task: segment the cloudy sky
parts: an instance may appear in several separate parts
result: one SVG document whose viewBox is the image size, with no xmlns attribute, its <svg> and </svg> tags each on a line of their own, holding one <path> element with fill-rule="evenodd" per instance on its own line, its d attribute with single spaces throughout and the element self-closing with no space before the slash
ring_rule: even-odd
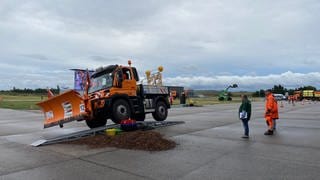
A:
<svg viewBox="0 0 320 180">
<path fill-rule="evenodd" d="M 256 90 L 271 87 L 276 84 L 280 84 L 288 88 L 294 88 L 306 85 L 313 85 L 320 89 L 320 0 L 173 0 L 134 0 L 6 0 L 0 0 L 0 89 L 23 88 L 41 88 L 61 86 L 73 86 L 73 73 L 69 69 L 75 68 L 92 69 L 102 65 L 117 64 L 126 64 L 128 59 L 132 59 L 133 63 L 139 70 L 141 77 L 146 70 L 155 69 L 160 65 L 164 66 L 164 83 L 168 85 L 181 85 L 196 89 L 222 89 L 230 84 L 237 83 L 241 90 Z"/>
</svg>

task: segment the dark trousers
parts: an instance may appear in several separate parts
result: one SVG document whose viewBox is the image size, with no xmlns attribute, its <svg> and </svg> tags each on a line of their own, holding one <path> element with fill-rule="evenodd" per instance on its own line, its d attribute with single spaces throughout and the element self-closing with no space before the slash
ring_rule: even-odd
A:
<svg viewBox="0 0 320 180">
<path fill-rule="evenodd" d="M 243 124 L 244 130 L 244 134 L 248 136 L 249 136 L 249 128 L 248 121 L 250 120 L 246 119 L 241 119 Z"/>
</svg>

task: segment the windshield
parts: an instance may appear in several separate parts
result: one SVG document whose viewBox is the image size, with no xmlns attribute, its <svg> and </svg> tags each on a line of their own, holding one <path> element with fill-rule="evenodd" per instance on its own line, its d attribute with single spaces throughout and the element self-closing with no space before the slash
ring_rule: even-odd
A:
<svg viewBox="0 0 320 180">
<path fill-rule="evenodd" d="M 112 78 L 112 73 L 105 73 L 107 74 L 103 74 L 99 76 L 97 76 L 91 79 L 91 84 L 89 89 L 89 93 L 90 93 L 103 89 L 108 88 L 112 86 L 113 79 Z"/>
</svg>

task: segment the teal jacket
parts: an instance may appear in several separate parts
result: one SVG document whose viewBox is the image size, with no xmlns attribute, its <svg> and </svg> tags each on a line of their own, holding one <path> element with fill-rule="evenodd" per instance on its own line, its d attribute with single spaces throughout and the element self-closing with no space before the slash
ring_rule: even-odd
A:
<svg viewBox="0 0 320 180">
<path fill-rule="evenodd" d="M 247 100 L 245 100 L 241 102 L 243 103 L 240 105 L 238 114 L 240 114 L 240 112 L 245 111 L 247 112 L 247 116 L 249 121 L 251 117 L 251 101 Z"/>
</svg>

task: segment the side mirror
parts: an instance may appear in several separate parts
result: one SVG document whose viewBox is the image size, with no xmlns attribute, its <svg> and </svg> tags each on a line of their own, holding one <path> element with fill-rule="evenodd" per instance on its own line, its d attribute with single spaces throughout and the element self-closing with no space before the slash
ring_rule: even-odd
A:
<svg viewBox="0 0 320 180">
<path fill-rule="evenodd" d="M 237 84 L 233 84 L 232 87 L 233 88 L 237 88 L 239 86 Z"/>
</svg>

